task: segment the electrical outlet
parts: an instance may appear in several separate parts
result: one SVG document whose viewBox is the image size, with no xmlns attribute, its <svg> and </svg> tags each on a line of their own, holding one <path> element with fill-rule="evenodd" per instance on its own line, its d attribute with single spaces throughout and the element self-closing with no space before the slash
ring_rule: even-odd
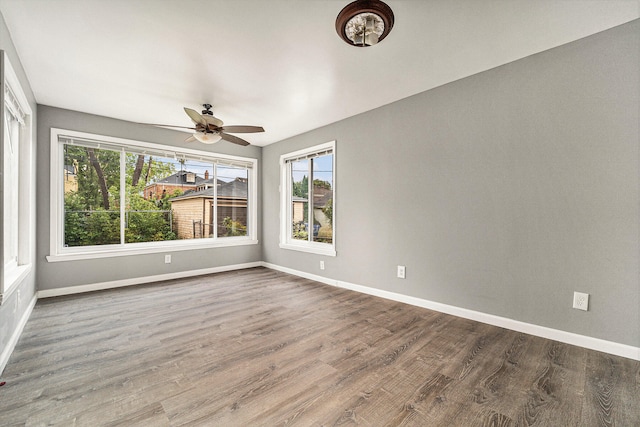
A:
<svg viewBox="0 0 640 427">
<path fill-rule="evenodd" d="M 397 277 L 403 279 L 405 279 L 406 275 L 406 268 L 407 267 L 398 265 L 397 268 Z"/>
<path fill-rule="evenodd" d="M 164 260 L 165 264 L 170 264 L 172 262 L 171 258 L 171 254 L 167 254 L 164 256 Z"/>
<path fill-rule="evenodd" d="M 588 311 L 589 294 L 585 293 L 578 292 L 574 292 L 573 304 L 573 308 L 581 310 Z"/>
<path fill-rule="evenodd" d="M 320 261 L 320 270 L 324 270 L 325 269 L 325 265 L 324 261 Z"/>
</svg>

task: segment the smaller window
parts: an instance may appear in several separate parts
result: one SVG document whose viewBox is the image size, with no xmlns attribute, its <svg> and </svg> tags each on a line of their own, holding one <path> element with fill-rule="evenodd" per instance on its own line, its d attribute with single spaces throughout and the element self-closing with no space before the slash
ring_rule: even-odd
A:
<svg viewBox="0 0 640 427">
<path fill-rule="evenodd" d="M 280 248 L 297 250 L 331 256 L 336 256 L 335 245 L 335 141 L 283 155 L 280 157 L 281 171 L 281 219 Z"/>
</svg>

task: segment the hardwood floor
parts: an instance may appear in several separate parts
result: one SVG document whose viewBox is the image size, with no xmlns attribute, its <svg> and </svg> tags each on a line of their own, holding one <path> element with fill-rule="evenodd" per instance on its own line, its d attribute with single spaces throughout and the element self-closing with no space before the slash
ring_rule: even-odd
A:
<svg viewBox="0 0 640 427">
<path fill-rule="evenodd" d="M 604 354 L 322 284 L 264 268 L 258 268 L 39 301 L 4 372 L 0 392 L 0 425 L 5 426 L 254 426 L 338 426 L 343 425 L 394 426 L 640 426 L 640 362 Z"/>
</svg>

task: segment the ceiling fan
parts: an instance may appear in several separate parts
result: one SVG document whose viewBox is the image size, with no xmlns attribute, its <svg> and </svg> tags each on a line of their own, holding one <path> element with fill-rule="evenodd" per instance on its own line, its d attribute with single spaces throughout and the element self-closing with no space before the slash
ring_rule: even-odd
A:
<svg viewBox="0 0 640 427">
<path fill-rule="evenodd" d="M 185 140 L 185 142 L 191 142 L 198 141 L 205 144 L 212 144 L 217 142 L 221 139 L 240 145 L 246 146 L 251 144 L 247 141 L 228 133 L 251 133 L 264 132 L 264 128 L 257 126 L 238 125 L 224 126 L 223 121 L 215 117 L 211 110 L 212 104 L 203 104 L 204 109 L 201 114 L 194 110 L 186 107 L 184 109 L 186 113 L 195 125 L 194 127 L 177 126 L 169 125 L 154 125 L 163 127 L 174 128 L 190 129 L 196 132 Z"/>
</svg>

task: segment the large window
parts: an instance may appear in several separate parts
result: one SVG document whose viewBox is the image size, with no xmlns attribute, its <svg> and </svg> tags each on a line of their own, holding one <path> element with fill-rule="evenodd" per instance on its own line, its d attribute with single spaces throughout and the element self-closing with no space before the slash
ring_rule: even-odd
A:
<svg viewBox="0 0 640 427">
<path fill-rule="evenodd" d="M 331 142 L 281 156 L 281 219 L 280 248 L 298 250 L 326 255 L 335 256 L 334 216 L 335 208 L 335 142 Z"/>
<path fill-rule="evenodd" d="M 129 253 L 130 250 L 150 252 L 199 246 L 221 246 L 256 243 L 256 160 L 215 154 L 193 150 L 69 131 L 52 129 L 52 240 L 50 261 Z"/>
<path fill-rule="evenodd" d="M 0 301 L 4 301 L 16 286 L 31 269 L 31 251 L 33 212 L 32 162 L 31 149 L 32 142 L 31 125 L 31 110 L 16 75 L 5 54 L 2 51 L 3 80 L 2 137 L 3 141 L 0 179 L 2 188 L 2 258 L 2 272 L 0 280 Z"/>
</svg>

